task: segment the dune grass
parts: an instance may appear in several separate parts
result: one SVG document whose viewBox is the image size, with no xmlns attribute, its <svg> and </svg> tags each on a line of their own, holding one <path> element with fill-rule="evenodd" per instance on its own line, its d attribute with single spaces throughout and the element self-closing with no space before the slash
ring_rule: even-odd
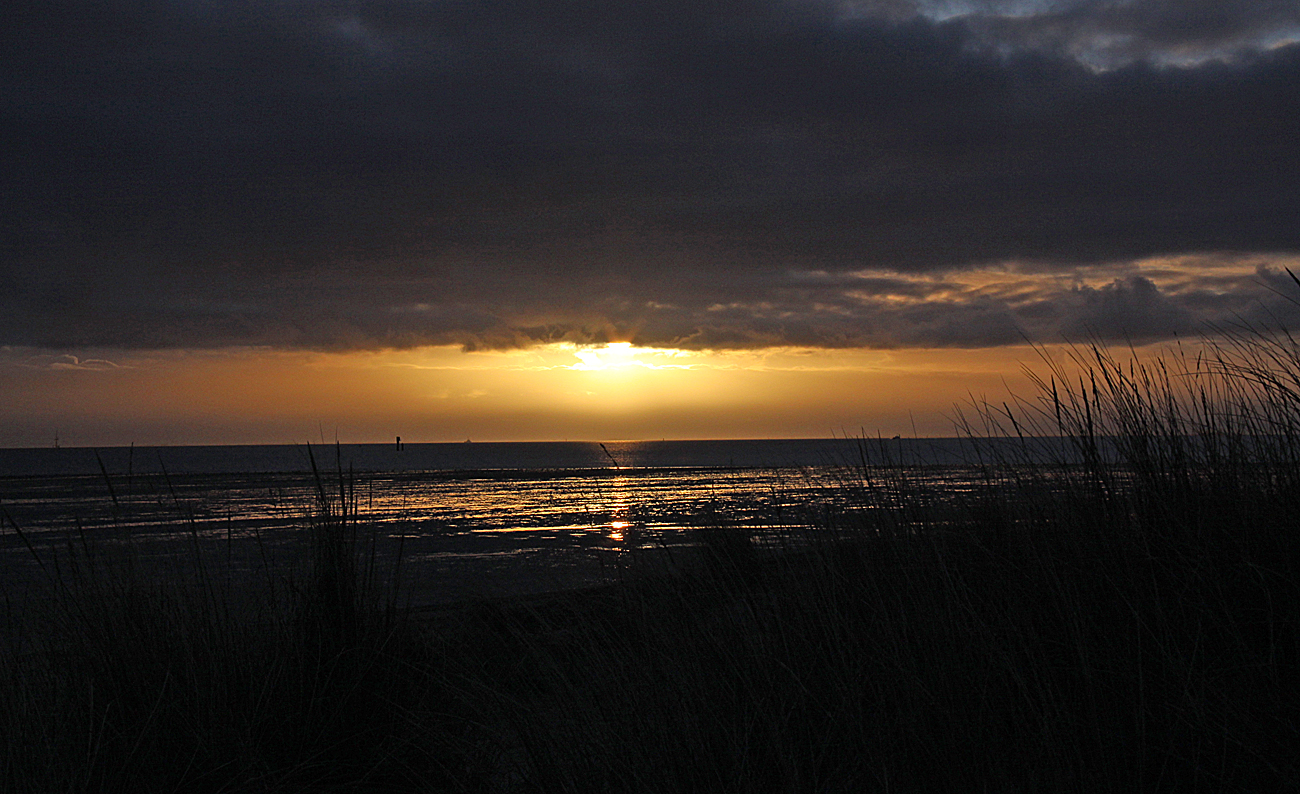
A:
<svg viewBox="0 0 1300 794">
<path fill-rule="evenodd" d="M 303 563 L 267 569 L 262 584 L 220 575 L 227 558 L 196 542 L 164 571 L 140 558 L 130 546 L 97 546 L 84 537 L 70 538 L 63 549 L 42 549 L 39 559 L 47 580 L 21 602 L 8 601 L 0 668 L 1 789 L 5 791 L 322 791 L 366 788 L 416 790 L 445 778 L 438 760 L 410 744 L 418 723 L 431 724 L 425 715 L 413 716 L 412 705 L 435 703 L 427 647 L 414 636 L 375 560 L 366 548 L 367 532 L 357 523 L 356 502 L 344 475 L 333 488 L 327 475 L 317 473 L 317 507 L 305 520 Z M 177 530 L 195 529 L 179 517 Z"/>
<path fill-rule="evenodd" d="M 703 565 L 670 573 L 647 563 L 618 586 L 413 615 L 391 596 L 392 573 L 377 570 L 345 475 L 320 477 L 309 564 L 286 598 L 236 599 L 200 566 L 167 584 L 145 579 L 70 545 L 41 632 L 11 630 L 0 672 L 4 788 L 9 791 L 998 791 L 1260 791 L 1300 789 L 1294 746 L 1300 744 L 1300 348 L 1284 333 L 1246 328 L 1193 355 L 1176 352 L 1144 364 L 1094 345 L 1050 366 L 1033 396 L 1013 405 L 977 405 L 963 419 L 983 486 L 941 499 L 917 485 L 916 471 L 863 454 L 825 501 L 852 509 L 823 511 L 779 553 L 758 548 L 734 528 L 700 532 Z"/>
</svg>

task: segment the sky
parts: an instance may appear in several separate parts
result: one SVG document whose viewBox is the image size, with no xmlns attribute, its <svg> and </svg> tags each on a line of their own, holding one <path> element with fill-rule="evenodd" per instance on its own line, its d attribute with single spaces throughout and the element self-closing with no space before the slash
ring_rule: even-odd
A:
<svg viewBox="0 0 1300 794">
<path fill-rule="evenodd" d="M 367 0 L 48 0 L 9 12 L 0 39 L 0 446 L 146 444 L 343 442 L 766 437 L 824 437 L 839 433 L 952 435 L 953 405 L 1028 389 L 1020 370 L 1060 344 L 1092 341 L 1150 351 L 1244 324 L 1293 324 L 1300 242 L 1300 6 L 1292 0 Z"/>
</svg>

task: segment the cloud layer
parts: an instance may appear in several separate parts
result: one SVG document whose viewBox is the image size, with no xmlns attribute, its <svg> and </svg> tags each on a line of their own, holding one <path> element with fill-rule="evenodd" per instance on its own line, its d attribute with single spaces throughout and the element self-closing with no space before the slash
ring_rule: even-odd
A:
<svg viewBox="0 0 1300 794">
<path fill-rule="evenodd" d="M 660 346 L 984 346 L 1078 334 L 1154 340 L 1237 317 L 1283 317 L 1291 305 L 1268 290 L 1293 288 L 1281 270 L 1300 250 L 1300 157 L 1300 44 L 1289 43 L 1300 21 L 1294 2 L 897 1 L 851 3 L 651 0 L 599 2 L 75 2 L 54 0 L 17 13 L 1 34 L 0 143 L 6 170 L 0 193 L 0 344 L 53 349 L 203 347 L 234 345 L 350 349 L 456 342 L 473 348 L 619 339 Z"/>
</svg>

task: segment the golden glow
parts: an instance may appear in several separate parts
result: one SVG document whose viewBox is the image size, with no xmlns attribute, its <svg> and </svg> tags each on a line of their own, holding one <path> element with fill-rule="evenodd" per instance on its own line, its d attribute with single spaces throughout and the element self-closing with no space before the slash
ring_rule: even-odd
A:
<svg viewBox="0 0 1300 794">
<path fill-rule="evenodd" d="M 630 343 L 623 342 L 610 344 L 600 348 L 592 348 L 576 350 L 574 354 L 581 362 L 568 367 L 575 370 L 600 371 L 622 369 L 640 364 L 636 359 L 635 353 Z"/>
<path fill-rule="evenodd" d="M 525 350 L 468 352 L 451 347 L 348 353 L 280 352 L 256 349 L 133 355 L 95 354 L 114 365 L 91 368 L 16 365 L 2 360 L 6 399 L 0 405 L 0 446 L 48 445 L 57 429 L 64 446 L 239 443 L 390 442 L 399 434 L 406 443 L 453 441 L 823 437 L 841 433 L 951 435 L 953 405 L 974 398 L 1006 399 L 1005 380 L 1027 391 L 1020 364 L 1038 360 L 1033 349 L 872 351 L 787 348 L 723 352 L 662 350 L 615 344 L 593 348 L 558 343 Z"/>
<path fill-rule="evenodd" d="M 913 274 L 866 270 L 850 274 L 868 286 L 862 289 L 847 289 L 846 294 L 862 303 L 901 307 L 937 301 L 959 301 L 978 297 L 991 298 L 1013 306 L 1039 299 L 1049 294 L 1076 288 L 1101 288 L 1117 280 L 1135 276 L 1146 278 L 1167 296 L 1197 290 L 1212 292 L 1249 291 L 1258 283 L 1258 269 L 1262 267 L 1278 272 L 1285 268 L 1296 270 L 1300 265 L 1300 257 L 1289 254 L 1210 254 L 1198 253 L 1099 263 L 1094 262 L 1075 268 L 1062 268 L 1057 264 L 1046 265 L 1029 261 L 1009 261 L 987 266 L 940 274 Z"/>
<path fill-rule="evenodd" d="M 669 368 L 689 369 L 691 365 L 687 361 L 694 355 L 686 351 L 672 349 L 635 347 L 629 342 L 618 342 L 599 346 L 560 346 L 562 350 L 572 347 L 573 356 L 578 359 L 578 363 L 569 365 L 568 369 L 580 371 L 624 371 L 636 368 L 656 370 Z"/>
<path fill-rule="evenodd" d="M 608 536 L 611 540 L 620 541 L 625 539 L 625 531 L 631 526 L 631 522 L 620 520 L 609 521 L 610 532 Z"/>
</svg>

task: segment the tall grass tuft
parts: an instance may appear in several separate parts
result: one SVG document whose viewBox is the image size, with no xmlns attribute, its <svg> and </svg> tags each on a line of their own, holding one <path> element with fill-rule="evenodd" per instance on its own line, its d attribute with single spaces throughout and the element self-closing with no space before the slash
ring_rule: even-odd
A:
<svg viewBox="0 0 1300 794">
<path fill-rule="evenodd" d="M 7 792 L 416 790 L 446 785 L 452 770 L 463 768 L 459 721 L 451 720 L 439 660 L 392 595 L 360 519 L 349 476 L 342 474 L 333 493 L 320 475 L 317 507 L 307 518 L 306 567 L 269 571 L 261 588 L 255 578 L 215 576 L 226 555 L 200 542 L 193 523 L 179 518 L 177 530 L 193 532 L 193 544 L 161 565 L 140 556 L 129 543 L 97 543 L 83 535 L 56 549 L 33 549 L 47 575 L 43 587 L 7 602 L 0 656 L 0 788 Z M 291 599 L 274 584 L 287 577 Z"/>
</svg>

